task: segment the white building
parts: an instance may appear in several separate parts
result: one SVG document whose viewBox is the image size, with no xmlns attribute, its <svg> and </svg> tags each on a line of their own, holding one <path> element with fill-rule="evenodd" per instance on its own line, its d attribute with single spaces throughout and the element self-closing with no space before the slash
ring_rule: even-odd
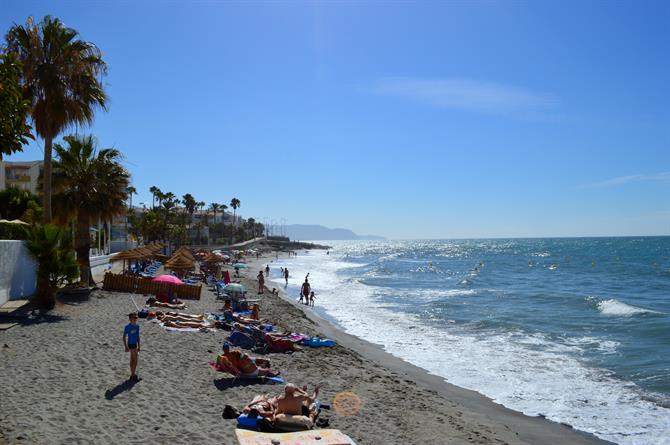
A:
<svg viewBox="0 0 670 445">
<path fill-rule="evenodd" d="M 15 187 L 20 189 L 29 191 L 34 194 L 38 194 L 38 190 L 39 186 L 38 181 L 43 169 L 43 161 L 12 162 L 0 160 L 0 191 L 10 187 Z"/>
</svg>

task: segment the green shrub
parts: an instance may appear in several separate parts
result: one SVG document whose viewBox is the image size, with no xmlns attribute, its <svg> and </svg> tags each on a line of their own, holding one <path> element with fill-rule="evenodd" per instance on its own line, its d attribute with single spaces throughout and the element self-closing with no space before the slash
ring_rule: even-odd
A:
<svg viewBox="0 0 670 445">
<path fill-rule="evenodd" d="M 24 225 L 12 223 L 0 223 L 0 239 L 5 240 L 26 240 L 27 238 L 26 230 Z"/>
</svg>

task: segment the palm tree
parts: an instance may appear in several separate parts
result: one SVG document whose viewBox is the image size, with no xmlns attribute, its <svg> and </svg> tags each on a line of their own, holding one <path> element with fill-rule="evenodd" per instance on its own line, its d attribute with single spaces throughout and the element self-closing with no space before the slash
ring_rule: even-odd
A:
<svg viewBox="0 0 670 445">
<path fill-rule="evenodd" d="M 39 24 L 35 24 L 32 18 L 28 18 L 25 26 L 14 24 L 6 35 L 7 51 L 16 54 L 23 65 L 23 77 L 22 81 L 25 95 L 31 102 L 31 115 L 37 134 L 44 139 L 43 205 L 44 220 L 50 223 L 52 219 L 51 195 L 52 191 L 52 146 L 54 138 L 69 126 L 90 124 L 93 120 L 94 108 L 98 106 L 105 109 L 107 99 L 100 77 L 106 73 L 106 65 L 99 50 L 94 44 L 78 39 L 78 31 L 65 26 L 59 19 L 46 15 Z"/>
<path fill-rule="evenodd" d="M 221 204 L 220 207 L 222 214 L 222 232 L 221 236 L 225 239 L 225 211 L 228 207 L 227 205 L 223 204 Z"/>
<path fill-rule="evenodd" d="M 67 136 L 63 139 L 67 145 L 54 144 L 57 157 L 54 163 L 54 200 L 58 202 L 58 210 L 76 218 L 75 248 L 80 269 L 81 281 L 91 280 L 89 259 L 90 243 L 90 222 L 101 218 L 107 221 L 114 216 L 122 214 L 126 209 L 130 175 L 121 164 L 122 155 L 117 149 L 104 149 L 97 151 L 94 136 Z"/>
<path fill-rule="evenodd" d="M 233 198 L 230 203 L 230 205 L 234 210 L 234 224 L 237 225 L 236 216 L 236 209 L 241 206 L 241 203 L 239 199 L 235 198 Z"/>
<path fill-rule="evenodd" d="M 198 203 L 190 193 L 183 195 L 183 199 L 182 202 L 186 210 L 192 218 L 192 216 L 196 209 Z"/>
<path fill-rule="evenodd" d="M 160 195 L 159 198 L 162 206 L 165 210 L 165 222 L 166 226 L 167 226 L 171 209 L 175 207 L 177 203 L 176 199 L 175 201 L 176 196 L 173 192 L 168 192 Z"/>
<path fill-rule="evenodd" d="M 166 194 L 161 191 L 160 192 L 160 188 L 156 193 L 156 199 L 158 202 L 158 207 L 161 207 L 162 205 L 163 200 L 167 199 L 166 198 Z M 169 193 L 171 193 L 170 191 Z"/>
<path fill-rule="evenodd" d="M 216 225 L 216 217 L 217 213 L 220 208 L 220 204 L 218 203 L 213 202 L 210 206 L 210 210 L 214 213 L 214 222 Z M 210 230 L 211 232 L 211 227 Z M 216 241 L 216 236 L 215 239 Z"/>
<path fill-rule="evenodd" d="M 37 285 L 36 294 L 38 303 L 45 309 L 52 309 L 55 304 L 55 295 L 56 289 L 67 281 L 75 279 L 79 272 L 71 247 L 71 241 L 67 237 L 67 230 L 54 225 L 43 225 L 35 224 L 25 231 L 27 236 L 25 246 L 30 254 L 36 261 L 38 265 L 37 272 Z"/>
<path fill-rule="evenodd" d="M 151 186 L 149 190 L 152 195 L 152 209 L 155 208 L 155 204 L 157 196 L 157 195 L 161 193 L 160 189 L 158 187 L 154 186 Z"/>
<path fill-rule="evenodd" d="M 134 215 L 132 202 L 132 198 L 133 194 L 137 194 L 137 189 L 133 186 L 129 186 L 126 191 L 128 195 L 129 199 L 128 214 L 127 212 L 125 223 L 125 240 L 126 238 L 125 246 L 126 250 L 128 247 L 128 222 L 130 215 Z"/>
</svg>

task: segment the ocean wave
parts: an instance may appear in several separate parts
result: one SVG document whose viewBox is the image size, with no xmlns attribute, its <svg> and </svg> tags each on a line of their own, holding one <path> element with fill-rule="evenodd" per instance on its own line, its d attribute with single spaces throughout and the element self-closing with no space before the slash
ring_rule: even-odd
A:
<svg viewBox="0 0 670 445">
<path fill-rule="evenodd" d="M 632 306 L 615 299 L 608 299 L 599 302 L 597 305 L 598 310 L 604 315 L 613 316 L 621 316 L 628 317 L 641 314 L 660 314 L 660 312 L 648 309 Z"/>
</svg>

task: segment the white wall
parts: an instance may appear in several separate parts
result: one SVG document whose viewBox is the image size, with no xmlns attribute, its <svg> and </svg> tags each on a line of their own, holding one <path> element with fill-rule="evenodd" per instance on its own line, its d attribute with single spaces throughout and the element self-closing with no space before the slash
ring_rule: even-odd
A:
<svg viewBox="0 0 670 445">
<path fill-rule="evenodd" d="M 9 300 L 28 298 L 34 294 L 36 287 L 36 275 L 37 265 L 30 256 L 24 245 L 24 241 L 6 240 L 0 240 L 0 305 Z"/>
</svg>

